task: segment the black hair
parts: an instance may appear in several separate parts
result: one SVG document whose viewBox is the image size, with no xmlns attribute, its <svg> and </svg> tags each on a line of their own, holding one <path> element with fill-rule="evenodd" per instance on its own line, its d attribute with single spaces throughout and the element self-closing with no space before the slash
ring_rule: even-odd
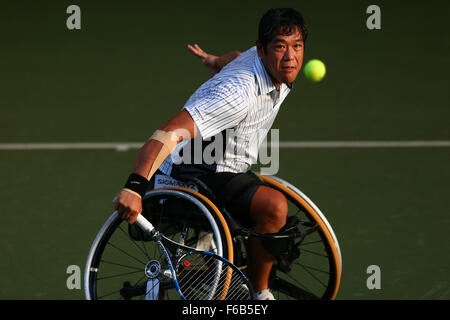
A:
<svg viewBox="0 0 450 320">
<path fill-rule="evenodd" d="M 294 9 L 290 8 L 273 8 L 266 12 L 260 20 L 258 30 L 258 39 L 265 52 L 267 48 L 267 45 L 275 36 L 280 34 L 284 35 L 288 35 L 295 31 L 297 27 L 302 35 L 303 42 L 305 43 L 307 38 L 308 32 L 304 19 L 300 13 Z"/>
</svg>

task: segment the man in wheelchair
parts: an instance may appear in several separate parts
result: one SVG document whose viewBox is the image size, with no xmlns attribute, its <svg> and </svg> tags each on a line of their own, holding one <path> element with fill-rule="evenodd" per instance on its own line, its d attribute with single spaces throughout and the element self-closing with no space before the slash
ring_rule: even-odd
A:
<svg viewBox="0 0 450 320">
<path fill-rule="evenodd" d="M 265 234 L 277 233 L 286 225 L 288 209 L 287 200 L 282 193 L 268 186 L 248 169 L 256 163 L 258 150 L 263 140 L 260 133 L 267 134 L 279 110 L 281 104 L 289 93 L 302 65 L 304 46 L 307 36 L 307 31 L 302 15 L 293 9 L 270 9 L 260 20 L 256 45 L 242 53 L 235 51 L 219 57 L 208 54 L 196 45 L 188 47 L 211 70 L 213 77 L 204 83 L 190 98 L 179 113 L 159 128 L 154 133 L 138 152 L 130 175 L 124 187 L 117 196 L 114 205 L 119 214 L 130 224 L 135 223 L 138 214 L 142 212 L 142 198 L 149 187 L 149 182 L 157 170 L 168 176 L 184 181 L 196 178 L 207 186 L 216 195 L 216 200 L 244 225 L 256 233 Z M 266 249 L 261 238 L 248 237 L 248 274 L 256 293 L 256 298 L 262 300 L 274 300 L 268 281 L 274 259 L 273 255 Z M 199 160 L 194 148 L 196 138 L 201 140 L 202 152 L 216 139 L 223 141 L 223 147 L 215 157 L 216 161 L 212 164 L 204 159 Z M 182 163 L 176 163 L 170 155 L 179 154 L 181 147 L 184 152 L 192 149 L 190 161 L 186 161 L 186 153 Z"/>
</svg>

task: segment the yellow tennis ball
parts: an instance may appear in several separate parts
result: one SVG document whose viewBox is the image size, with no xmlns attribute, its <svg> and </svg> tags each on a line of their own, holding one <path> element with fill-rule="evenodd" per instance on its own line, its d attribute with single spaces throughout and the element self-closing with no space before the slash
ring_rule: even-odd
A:
<svg viewBox="0 0 450 320">
<path fill-rule="evenodd" d="M 326 68 L 323 62 L 317 59 L 312 59 L 305 65 L 304 70 L 305 77 L 310 80 L 314 82 L 318 82 L 322 80 L 326 73 Z"/>
</svg>

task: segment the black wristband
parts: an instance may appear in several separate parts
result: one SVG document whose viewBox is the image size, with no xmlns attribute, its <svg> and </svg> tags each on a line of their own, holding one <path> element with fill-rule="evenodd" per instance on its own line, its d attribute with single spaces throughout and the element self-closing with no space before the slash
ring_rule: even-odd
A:
<svg viewBox="0 0 450 320">
<path fill-rule="evenodd" d="M 124 187 L 137 193 L 143 198 L 147 190 L 149 185 L 149 181 L 147 179 L 140 175 L 135 173 L 132 173 L 129 177 Z"/>
</svg>

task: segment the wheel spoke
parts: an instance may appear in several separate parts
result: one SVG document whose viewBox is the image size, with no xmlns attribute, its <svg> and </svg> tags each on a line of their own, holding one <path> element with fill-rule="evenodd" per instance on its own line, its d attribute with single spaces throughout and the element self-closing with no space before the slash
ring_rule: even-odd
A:
<svg viewBox="0 0 450 320">
<path fill-rule="evenodd" d="M 126 255 L 140 263 L 144 265 L 146 264 L 146 263 L 129 254 L 129 253 L 122 249 L 110 242 L 108 242 L 108 245 L 112 246 L 112 247 Z"/>
<path fill-rule="evenodd" d="M 97 281 L 108 279 L 114 278 L 121 277 L 125 275 L 135 274 L 136 273 L 141 272 L 145 272 L 142 270 L 138 270 L 140 271 L 134 271 L 128 272 L 112 275 L 101 277 L 97 278 Z"/>
<path fill-rule="evenodd" d="M 96 298 L 99 300 L 103 299 L 104 298 L 120 292 L 121 289 L 117 290 L 111 292 L 98 297 Z M 121 298 L 123 297 L 119 297 L 119 301 Z"/>
<path fill-rule="evenodd" d="M 323 287 L 327 288 L 327 285 L 325 284 L 318 278 L 309 270 L 307 269 L 309 268 L 304 265 L 299 263 L 299 267 L 300 266 L 312 277 L 322 285 Z M 330 273 L 324 272 L 328 274 Z"/>
<path fill-rule="evenodd" d="M 127 232 L 124 230 L 123 230 L 122 226 L 119 225 L 118 229 L 126 236 L 124 237 L 131 241 L 142 254 L 148 259 L 149 259 L 149 257 L 147 253 L 136 243 L 136 241 L 129 236 L 128 232 Z M 140 241 L 143 242 L 145 241 Z"/>
<path fill-rule="evenodd" d="M 135 266 L 127 265 L 122 264 L 110 261 L 104 260 L 100 260 L 101 263 L 103 263 L 119 266 L 127 268 L 132 268 L 130 269 L 138 270 L 142 271 L 142 268 L 139 268 Z"/>
<path fill-rule="evenodd" d="M 320 253 L 313 251 L 305 249 L 302 248 L 301 252 L 304 253 L 306 252 L 307 253 L 322 257 L 327 258 L 329 258 L 329 256 L 325 254 Z"/>
<path fill-rule="evenodd" d="M 288 277 L 296 283 L 297 283 L 298 286 L 302 289 L 308 292 L 312 292 L 311 291 L 305 284 L 300 283 L 299 279 L 294 278 L 291 274 L 287 274 Z"/>
<path fill-rule="evenodd" d="M 295 265 L 302 266 L 300 267 L 306 268 L 310 270 L 312 270 L 326 274 L 330 275 L 331 273 L 328 271 L 326 271 L 313 267 L 297 262 L 295 262 Z"/>
<path fill-rule="evenodd" d="M 310 245 L 320 243 L 322 243 L 322 240 L 316 240 L 318 241 L 303 242 L 299 245 L 301 246 Z"/>
</svg>

